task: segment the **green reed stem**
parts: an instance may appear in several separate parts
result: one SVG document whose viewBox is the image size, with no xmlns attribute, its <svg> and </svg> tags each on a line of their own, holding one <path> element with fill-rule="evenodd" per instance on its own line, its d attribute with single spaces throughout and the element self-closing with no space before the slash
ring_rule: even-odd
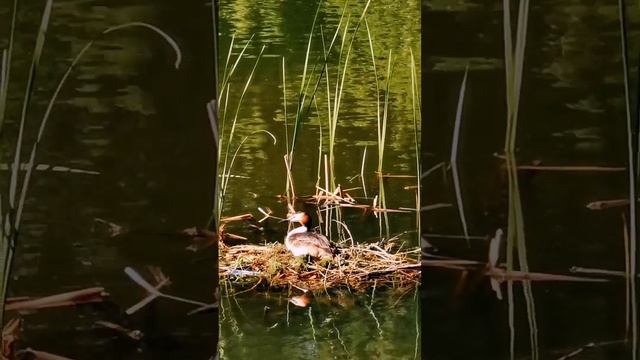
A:
<svg viewBox="0 0 640 360">
<path fill-rule="evenodd" d="M 256 71 L 257 67 L 264 52 L 265 46 L 262 47 L 251 71 L 246 81 L 237 104 L 234 118 L 232 122 L 230 131 L 226 143 L 226 148 L 224 152 L 224 159 L 222 169 L 222 179 L 220 180 L 221 186 L 217 197 L 218 201 L 217 223 L 219 224 L 219 220 L 222 215 L 226 193 L 231 173 L 231 166 L 229 166 L 229 160 L 230 148 L 235 132 L 242 103 Z M 231 160 L 231 164 L 235 160 L 235 156 Z M 240 57 L 239 55 L 238 62 Z"/>
<path fill-rule="evenodd" d="M 13 56 L 14 39 L 16 30 L 16 22 L 17 16 L 18 0 L 14 0 L 12 8 L 11 24 L 9 32 L 9 41 L 7 51 L 3 52 L 2 63 L 2 75 L 0 83 L 0 134 L 2 134 L 3 125 L 6 118 L 6 103 L 8 94 L 8 90 L 10 78 L 11 67 Z"/>
<path fill-rule="evenodd" d="M 420 244 L 421 234 L 421 222 L 420 215 L 421 201 L 420 203 L 421 195 L 420 176 L 422 172 L 421 169 L 421 164 L 419 135 L 419 119 L 421 119 L 421 115 L 419 106 L 420 98 L 418 80 L 415 61 L 412 49 L 410 49 L 411 65 L 411 83 L 412 105 L 412 110 L 414 130 L 415 151 L 416 165 L 416 182 L 417 188 L 416 193 L 416 214 L 417 234 L 418 244 Z"/>
<path fill-rule="evenodd" d="M 637 224 L 636 205 L 636 174 L 634 154 L 633 122 L 631 111 L 630 78 L 628 60 L 629 59 L 627 41 L 625 1 L 618 0 L 621 47 L 621 55 L 623 68 L 625 100 L 625 107 L 627 134 L 628 170 L 629 194 L 629 236 L 630 240 L 629 245 L 629 264 L 631 308 L 632 354 L 632 359 L 636 359 L 640 356 L 638 344 L 638 318 L 636 286 L 637 246 L 637 232 L 636 228 Z"/>
<path fill-rule="evenodd" d="M 458 207 L 459 216 L 462 226 L 467 245 L 470 245 L 469 241 L 469 237 L 467 224 L 464 209 L 462 193 L 459 177 L 457 163 L 457 157 L 459 146 L 460 131 L 462 120 L 462 113 L 469 67 L 467 64 L 460 88 L 453 135 L 450 162 L 452 175 Z"/>
<path fill-rule="evenodd" d="M 507 264 L 508 270 L 513 270 L 513 250 L 517 252 L 520 271 L 529 271 L 527 258 L 523 215 L 517 175 L 517 166 L 515 156 L 515 148 L 517 133 L 518 112 L 521 90 L 529 4 L 528 0 L 521 0 L 519 4 L 515 52 L 513 52 L 512 43 L 509 0 L 503 0 L 505 60 L 506 83 L 507 91 L 507 128 L 505 140 L 505 151 L 507 167 L 509 174 L 509 224 L 507 238 Z M 530 280 L 522 283 L 526 304 L 530 335 L 531 355 L 533 360 L 538 360 L 538 332 L 534 299 Z M 512 281 L 508 283 L 509 314 L 509 325 L 511 330 L 510 347 L 511 358 L 515 353 L 514 311 Z"/>
</svg>

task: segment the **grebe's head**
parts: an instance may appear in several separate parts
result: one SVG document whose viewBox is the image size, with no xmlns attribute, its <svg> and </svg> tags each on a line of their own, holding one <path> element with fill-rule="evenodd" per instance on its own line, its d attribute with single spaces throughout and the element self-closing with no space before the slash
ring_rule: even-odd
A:
<svg viewBox="0 0 640 360">
<path fill-rule="evenodd" d="M 291 222 L 298 222 L 302 225 L 306 226 L 309 230 L 312 226 L 312 222 L 311 218 L 309 214 L 305 212 L 298 212 L 289 216 L 288 219 Z"/>
</svg>

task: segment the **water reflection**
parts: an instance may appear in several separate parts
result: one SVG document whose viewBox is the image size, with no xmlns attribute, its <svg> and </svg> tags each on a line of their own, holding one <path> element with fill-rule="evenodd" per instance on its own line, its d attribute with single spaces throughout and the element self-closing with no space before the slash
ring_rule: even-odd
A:
<svg viewBox="0 0 640 360">
<path fill-rule="evenodd" d="M 267 358 L 307 359 L 311 357 L 315 358 L 384 359 L 413 358 L 418 348 L 416 332 L 418 326 L 416 309 L 416 299 L 411 299 L 415 293 L 405 294 L 379 294 L 373 298 L 367 295 L 355 297 L 349 294 L 332 294 L 331 298 L 321 295 L 315 298 L 311 306 L 307 308 L 299 308 L 287 302 L 286 294 L 249 295 L 226 299 L 220 317 L 224 333 L 220 340 L 221 357 L 230 359 L 251 357 L 258 353 Z"/>
</svg>

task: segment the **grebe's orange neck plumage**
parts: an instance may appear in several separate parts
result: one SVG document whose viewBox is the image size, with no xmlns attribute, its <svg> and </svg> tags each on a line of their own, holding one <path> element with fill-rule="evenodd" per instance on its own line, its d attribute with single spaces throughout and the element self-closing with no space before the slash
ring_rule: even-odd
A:
<svg viewBox="0 0 640 360">
<path fill-rule="evenodd" d="M 298 222 L 308 230 L 312 230 L 312 222 L 311 218 L 309 214 L 305 212 L 301 212 L 293 214 L 288 218 L 292 222 Z"/>
</svg>

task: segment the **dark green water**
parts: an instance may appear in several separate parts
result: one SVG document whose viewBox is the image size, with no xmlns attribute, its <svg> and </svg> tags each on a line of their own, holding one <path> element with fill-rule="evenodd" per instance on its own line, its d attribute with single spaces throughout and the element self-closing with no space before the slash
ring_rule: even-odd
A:
<svg viewBox="0 0 640 360">
<path fill-rule="evenodd" d="M 261 217 L 256 207 L 270 207 L 280 218 L 286 215 L 286 204 L 277 200 L 276 195 L 284 194 L 286 174 L 283 158 L 286 151 L 282 77 L 282 56 L 286 62 L 288 132 L 291 137 L 296 104 L 304 67 L 305 55 L 317 2 L 301 1 L 220 1 L 220 68 L 224 66 L 231 39 L 235 35 L 233 54 L 234 60 L 250 37 L 254 36 L 232 84 L 228 105 L 229 113 L 224 134 L 228 134 L 241 90 L 262 46 L 266 47 L 240 110 L 232 152 L 244 136 L 250 136 L 241 149 L 232 174 L 243 176 L 230 181 L 223 215 L 235 215 L 249 212 Z M 340 358 L 367 359 L 411 359 L 420 356 L 417 297 L 415 291 L 403 294 L 378 289 L 373 297 L 371 293 L 345 296 L 354 303 L 346 308 L 336 304 L 337 294 L 317 294 L 310 308 L 302 309 L 289 304 L 287 293 L 246 293 L 224 299 L 220 313 L 221 336 L 220 341 L 221 357 L 227 359 L 255 358 L 276 359 Z M 410 50 L 414 52 L 419 67 L 420 11 L 418 2 L 373 1 L 367 13 L 380 80 L 385 77 L 389 49 L 396 62 L 391 80 L 388 131 L 382 172 L 400 175 L 415 175 L 415 146 L 411 99 Z M 379 189 L 375 173 L 378 157 L 375 80 L 366 29 L 363 23 L 353 44 L 336 131 L 335 178 L 343 189 L 362 186 L 360 178 L 350 179 L 360 173 L 363 152 L 366 146 L 365 177 L 367 197 L 361 188 L 350 193 L 361 203 L 370 205 Z M 324 79 L 317 98 L 318 110 L 314 107 L 303 124 L 294 155 L 293 174 L 297 196 L 314 194 L 317 179 L 319 135 L 322 130 L 323 154 L 328 152 L 328 135 L 326 90 Z M 319 11 L 310 58 L 309 72 L 322 54 L 319 26 L 325 35 L 327 47 L 339 21 L 344 1 L 325 1 Z M 357 242 L 380 241 L 378 221 L 374 215 L 357 209 L 345 209 L 343 218 Z M 415 191 L 403 188 L 415 184 L 415 178 L 393 178 L 384 183 L 389 208 L 415 208 Z M 398 239 L 406 246 L 418 246 L 415 212 L 389 215 L 391 236 L 408 231 Z M 238 225 L 231 225 L 228 231 L 248 237 L 254 243 L 282 241 L 287 231 L 286 224 L 269 225 L 270 232 L 255 234 Z M 329 59 L 329 77 L 333 96 L 339 59 L 337 49 Z M 349 5 L 351 32 L 358 20 L 363 2 Z M 277 137 L 276 145 L 265 134 L 249 135 L 258 130 L 268 130 Z M 315 205 L 303 208 L 315 214 Z M 270 307 L 268 315 L 264 315 L 264 306 Z M 324 187 L 324 169 L 320 185 Z"/>
<path fill-rule="evenodd" d="M 617 1 L 531 1 L 520 105 L 516 157 L 520 165 L 539 160 L 544 165 L 627 166 L 626 129 Z M 508 182 L 503 160 L 496 158 L 493 153 L 503 153 L 506 121 L 502 2 L 468 1 L 431 1 L 423 4 L 423 24 L 427 29 L 423 38 L 425 136 L 422 147 L 425 170 L 449 157 L 459 91 L 466 63 L 469 69 L 462 121 L 458 164 L 467 223 L 471 235 L 492 236 L 497 228 L 507 229 Z M 625 282 L 621 277 L 605 283 L 533 282 L 532 287 L 535 312 L 527 311 L 521 285 L 514 283 L 514 330 L 509 329 L 506 283 L 501 286 L 506 300 L 499 301 L 485 278 L 471 274 L 465 282 L 460 271 L 431 268 L 423 271 L 424 353 L 429 359 L 530 359 L 534 357 L 530 338 L 531 328 L 536 335 L 538 359 L 556 359 L 592 342 L 625 341 Z M 628 197 L 627 172 L 541 172 L 519 171 L 519 180 L 529 269 L 534 272 L 568 274 L 573 266 L 625 271 L 622 213 L 627 213 L 627 207 L 593 211 L 585 207 L 593 201 Z M 486 261 L 489 241 L 483 240 L 444 239 L 426 236 L 433 247 L 425 250 L 431 254 Z M 425 213 L 423 230 L 428 233 L 463 235 L 456 206 Z M 438 171 L 423 182 L 425 203 L 456 203 L 451 177 L 444 178 Z M 627 342 L 587 349 L 575 359 L 631 359 L 632 338 Z M 638 13 L 636 3 L 629 8 L 632 69 L 637 70 Z M 515 336 L 515 352 L 510 354 L 510 337 Z M 517 2 L 512 3 L 514 25 L 517 12 Z M 503 241 L 501 261 L 506 261 Z"/>
<path fill-rule="evenodd" d="M 108 27 L 132 21 L 143 21 L 156 25 L 173 37 L 182 50 L 183 61 L 179 71 L 174 68 L 174 53 L 157 34 L 144 29 L 127 29 L 100 37 L 72 72 L 55 105 L 36 162 L 99 171 L 100 175 L 42 172 L 34 173 L 26 205 L 9 288 L 10 296 L 43 296 L 87 287 L 102 286 L 111 295 L 105 303 L 39 311 L 24 315 L 24 329 L 20 345 L 79 359 L 206 359 L 215 353 L 217 326 L 215 314 L 185 316 L 194 307 L 160 299 L 130 317 L 123 315 L 124 310 L 145 296 L 144 291 L 126 276 L 122 269 L 129 265 L 151 280 L 145 266 L 159 265 L 174 284 L 166 292 L 205 302 L 213 301 L 216 271 L 214 249 L 195 254 L 184 250 L 190 241 L 174 233 L 183 228 L 206 224 L 212 206 L 213 146 L 205 105 L 214 95 L 212 36 L 210 7 L 203 2 L 139 1 L 55 1 L 36 81 L 36 89 L 28 117 L 26 144 L 30 147 L 48 100 L 71 60 L 84 45 Z M 9 97 L 8 118 L 2 134 L 2 163 L 12 157 L 25 84 L 44 1 L 20 2 Z M 146 335 L 142 342 L 136 343 L 94 323 L 100 319 L 143 331 Z M 1 1 L 0 6 L 0 49 L 7 46 L 12 1 Z M 101 218 L 136 230 L 120 237 L 110 238 L 105 228 L 94 218 Z M 7 188 L 8 171 L 1 173 L 3 196 Z"/>
</svg>

